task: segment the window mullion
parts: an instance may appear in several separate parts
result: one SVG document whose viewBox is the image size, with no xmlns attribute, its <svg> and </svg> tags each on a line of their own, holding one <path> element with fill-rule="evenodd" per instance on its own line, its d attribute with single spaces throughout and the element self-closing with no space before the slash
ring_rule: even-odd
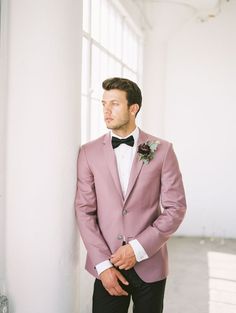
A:
<svg viewBox="0 0 236 313">
<path fill-rule="evenodd" d="M 92 0 L 89 0 L 89 32 L 88 36 L 89 44 L 89 67 L 88 72 L 89 70 L 88 81 L 88 91 L 87 89 L 88 97 L 88 104 L 87 102 L 88 107 L 86 119 L 86 125 L 87 123 L 86 132 L 86 140 L 89 140 L 91 136 L 91 117 L 90 119 L 91 113 L 91 82 L 92 74 L 91 76 L 92 70 L 92 47 L 91 28 L 92 20 L 91 22 L 92 11 L 91 13 L 92 7 L 92 3 L 91 5 Z"/>
<path fill-rule="evenodd" d="M 121 48 L 121 56 L 122 64 L 124 59 L 124 28 L 125 18 L 123 15 L 122 20 L 122 33 Z M 122 78 L 124 75 L 124 64 L 123 64 L 122 65 Z"/>
</svg>

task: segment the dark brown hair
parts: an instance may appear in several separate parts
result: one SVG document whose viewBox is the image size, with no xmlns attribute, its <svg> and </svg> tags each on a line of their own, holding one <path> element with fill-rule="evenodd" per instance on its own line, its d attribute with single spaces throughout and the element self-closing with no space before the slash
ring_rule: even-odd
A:
<svg viewBox="0 0 236 313">
<path fill-rule="evenodd" d="M 121 90 L 126 92 L 127 102 L 128 100 L 128 106 L 130 106 L 133 104 L 138 104 L 139 108 L 138 112 L 136 114 L 138 113 L 141 107 L 142 103 L 142 96 L 141 91 L 137 84 L 134 82 L 130 80 L 125 78 L 113 77 L 114 78 L 109 78 L 104 81 L 103 80 L 102 86 L 104 90 L 109 90 L 116 89 Z"/>
</svg>

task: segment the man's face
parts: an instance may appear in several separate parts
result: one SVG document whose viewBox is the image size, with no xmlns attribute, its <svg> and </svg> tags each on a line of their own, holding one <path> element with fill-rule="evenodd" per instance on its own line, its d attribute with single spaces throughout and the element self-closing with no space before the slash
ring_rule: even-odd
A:
<svg viewBox="0 0 236 313">
<path fill-rule="evenodd" d="M 103 96 L 102 102 L 103 106 L 104 119 L 107 127 L 108 129 L 117 130 L 128 128 L 131 122 L 132 117 L 131 108 L 128 107 L 128 102 L 126 96 L 126 92 L 121 90 L 115 89 L 111 89 L 113 90 L 105 90 Z"/>
</svg>

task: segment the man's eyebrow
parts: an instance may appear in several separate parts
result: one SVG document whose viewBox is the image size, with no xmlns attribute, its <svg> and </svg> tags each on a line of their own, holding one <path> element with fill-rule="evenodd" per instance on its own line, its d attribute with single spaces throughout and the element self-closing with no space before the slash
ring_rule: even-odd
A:
<svg viewBox="0 0 236 313">
<path fill-rule="evenodd" d="M 102 99 L 101 102 L 105 102 L 110 101 L 108 102 L 120 101 L 117 99 L 107 99 L 109 100 Z"/>
</svg>

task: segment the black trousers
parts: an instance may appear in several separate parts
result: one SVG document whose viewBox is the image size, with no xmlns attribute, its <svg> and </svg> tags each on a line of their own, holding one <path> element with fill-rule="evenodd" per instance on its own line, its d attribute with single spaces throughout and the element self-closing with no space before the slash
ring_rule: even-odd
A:
<svg viewBox="0 0 236 313">
<path fill-rule="evenodd" d="M 127 313 L 130 302 L 131 296 L 133 301 L 133 313 L 163 313 L 163 303 L 166 279 L 157 282 L 151 283 L 147 283 L 140 279 L 140 278 L 136 273 L 134 269 L 126 270 L 119 270 L 125 276 L 129 283 L 128 287 L 124 285 L 120 282 L 122 288 L 128 292 L 129 296 L 111 296 L 106 290 L 103 286 L 100 280 L 96 279 L 94 284 L 93 303 L 93 313 Z"/>
</svg>

